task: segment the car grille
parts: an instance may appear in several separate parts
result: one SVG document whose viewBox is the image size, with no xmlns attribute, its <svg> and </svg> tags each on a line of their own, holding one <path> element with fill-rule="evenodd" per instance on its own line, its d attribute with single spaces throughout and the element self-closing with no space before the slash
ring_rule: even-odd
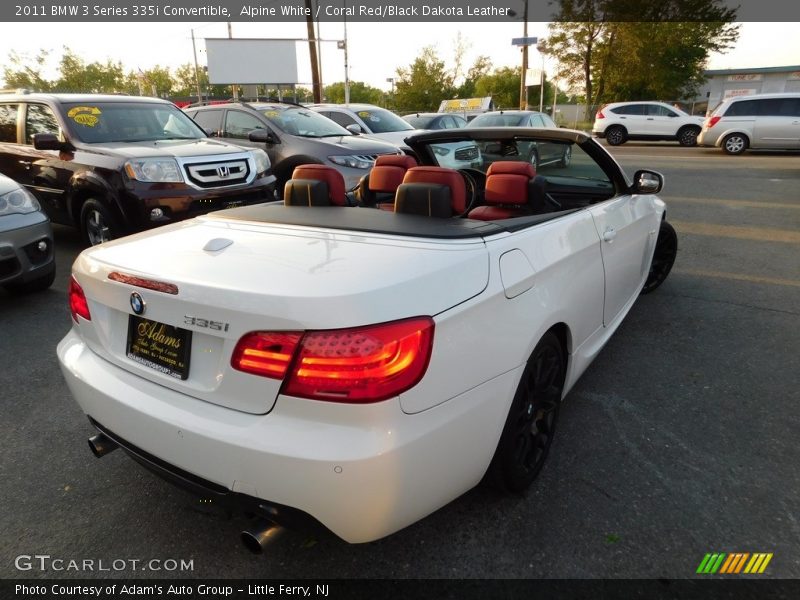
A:
<svg viewBox="0 0 800 600">
<path fill-rule="evenodd" d="M 468 147 L 460 148 L 455 151 L 454 156 L 455 160 L 473 160 L 478 158 L 479 152 L 477 146 L 470 146 Z"/>
<path fill-rule="evenodd" d="M 208 163 L 197 163 L 187 164 L 184 166 L 186 173 L 188 179 L 197 186 L 201 188 L 215 188 L 242 184 L 248 180 L 249 170 L 248 162 L 243 159 Z"/>
</svg>

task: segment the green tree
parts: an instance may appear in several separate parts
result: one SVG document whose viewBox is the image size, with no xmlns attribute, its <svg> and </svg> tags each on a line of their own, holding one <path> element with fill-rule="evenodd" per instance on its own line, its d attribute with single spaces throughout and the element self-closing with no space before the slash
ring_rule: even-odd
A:
<svg viewBox="0 0 800 600">
<path fill-rule="evenodd" d="M 486 56 L 479 56 L 475 61 L 472 66 L 467 72 L 462 82 L 455 90 L 455 97 L 462 98 L 471 98 L 481 96 L 477 92 L 477 82 L 483 77 L 490 73 L 492 66 L 491 60 Z"/>
<path fill-rule="evenodd" d="M 384 94 L 382 90 L 368 85 L 363 82 L 350 82 L 350 102 L 356 103 L 381 104 Z M 336 82 L 324 87 L 323 95 L 326 102 L 341 104 L 345 102 L 344 82 Z"/>
<path fill-rule="evenodd" d="M 3 78 L 5 82 L 5 86 L 9 88 L 23 88 L 39 92 L 51 91 L 52 84 L 43 77 L 41 73 L 47 60 L 48 54 L 46 50 L 42 49 L 32 58 L 24 54 L 18 54 L 12 51 L 9 56 L 8 63 L 3 68 Z"/>
<path fill-rule="evenodd" d="M 721 0 L 662 0 L 657 3 L 644 3 L 627 0 L 561 0 L 561 10 L 551 28 L 546 53 L 558 58 L 558 79 L 566 82 L 574 89 L 581 88 L 591 112 L 600 103 L 621 100 L 654 99 L 679 99 L 692 96 L 703 79 L 703 72 L 709 53 L 725 51 L 738 39 L 738 27 L 735 23 L 736 9 L 728 9 Z"/>
<path fill-rule="evenodd" d="M 64 47 L 64 52 L 59 64 L 60 75 L 53 85 L 53 89 L 63 92 L 90 93 L 111 93 L 123 91 L 125 87 L 125 79 L 121 62 L 114 63 L 109 59 L 105 64 L 97 62 L 87 64 L 68 47 Z"/>
<path fill-rule="evenodd" d="M 504 108 L 507 109 L 519 107 L 520 78 L 520 68 L 502 67 L 480 77 L 475 84 L 475 96 L 480 97 L 492 96 L 496 109 Z"/>
<path fill-rule="evenodd" d="M 428 111 L 435 111 L 443 99 L 451 98 L 455 95 L 454 78 L 452 73 L 445 68 L 445 62 L 439 57 L 433 45 L 423 48 L 419 56 L 407 67 L 397 69 L 397 78 L 395 84 L 394 104 L 393 109 L 399 112 Z"/>
</svg>

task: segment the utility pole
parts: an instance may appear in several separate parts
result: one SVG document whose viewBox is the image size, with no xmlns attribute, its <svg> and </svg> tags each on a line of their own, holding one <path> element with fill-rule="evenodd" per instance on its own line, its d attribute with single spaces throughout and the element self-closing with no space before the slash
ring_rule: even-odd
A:
<svg viewBox="0 0 800 600">
<path fill-rule="evenodd" d="M 235 102 L 238 101 L 238 84 L 234 83 L 232 86 L 233 101 Z M 232 39 L 232 31 L 231 22 L 227 22 L 228 36 L 229 39 Z"/>
<path fill-rule="evenodd" d="M 321 91 L 320 78 L 316 45 L 317 44 L 314 30 L 313 11 L 311 5 L 311 0 L 305 0 L 307 28 L 312 76 L 312 81 L 314 100 L 315 103 L 319 103 L 322 101 L 321 96 Z"/>
<path fill-rule="evenodd" d="M 198 103 L 202 101 L 201 90 L 199 76 L 199 71 L 197 59 L 196 47 L 195 40 L 194 31 L 195 30 L 191 29 L 191 36 L 193 49 L 194 63 L 194 69 L 196 88 Z"/>
<path fill-rule="evenodd" d="M 528 92 L 526 82 L 526 77 L 528 66 L 528 44 L 522 44 L 522 67 L 520 83 L 520 109 L 524 110 L 527 109 L 528 99 Z M 528 37 L 528 0 L 524 0 L 523 23 L 524 23 L 523 34 L 524 39 Z"/>
</svg>

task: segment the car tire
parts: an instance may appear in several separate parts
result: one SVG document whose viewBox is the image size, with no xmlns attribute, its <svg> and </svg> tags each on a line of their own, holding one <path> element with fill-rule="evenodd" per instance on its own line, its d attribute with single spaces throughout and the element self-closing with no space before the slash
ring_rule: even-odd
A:
<svg viewBox="0 0 800 600">
<path fill-rule="evenodd" d="M 537 150 L 533 149 L 531 152 L 528 159 L 530 164 L 531 164 L 535 172 L 538 168 L 539 162 L 539 158 Z"/>
<path fill-rule="evenodd" d="M 80 213 L 80 230 L 85 243 L 92 246 L 121 237 L 121 230 L 116 219 L 105 205 L 100 201 L 93 199 L 89 199 L 82 205 Z"/>
<path fill-rule="evenodd" d="M 612 146 L 621 145 L 627 141 L 627 132 L 624 127 L 616 125 L 608 128 L 605 135 L 607 143 Z"/>
<path fill-rule="evenodd" d="M 677 134 L 677 138 L 680 145 L 686 147 L 692 147 L 697 145 L 697 139 L 701 129 L 694 127 L 682 127 Z"/>
<path fill-rule="evenodd" d="M 665 281 L 673 266 L 677 255 L 678 245 L 678 240 L 676 232 L 672 225 L 666 221 L 662 221 L 660 227 L 648 275 L 640 294 L 647 294 L 655 290 Z"/>
<path fill-rule="evenodd" d="M 496 450 L 487 474 L 487 480 L 502 491 L 518 493 L 528 488 L 541 470 L 549 452 L 558 416 L 566 371 L 566 361 L 561 342 L 554 332 L 548 331 L 536 346 L 527 362 L 513 400 Z"/>
<path fill-rule="evenodd" d="M 556 165 L 559 168 L 564 168 L 568 167 L 571 161 L 571 153 L 572 155 L 571 145 L 567 145 L 561 158 Z"/>
<path fill-rule="evenodd" d="M 749 139 L 743 134 L 737 133 L 733 133 L 726 136 L 723 140 L 721 145 L 724 152 L 730 155 L 738 155 L 743 153 L 749 146 Z"/>
<path fill-rule="evenodd" d="M 9 293 L 16 294 L 26 294 L 39 292 L 48 289 L 54 282 L 56 273 L 54 266 L 48 273 L 33 280 L 27 282 L 6 284 L 4 287 Z"/>
</svg>

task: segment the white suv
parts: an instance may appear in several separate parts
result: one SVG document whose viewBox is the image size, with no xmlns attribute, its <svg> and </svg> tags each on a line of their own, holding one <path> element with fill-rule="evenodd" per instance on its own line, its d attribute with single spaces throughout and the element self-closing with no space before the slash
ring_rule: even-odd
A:
<svg viewBox="0 0 800 600">
<path fill-rule="evenodd" d="M 591 135 L 601 138 L 605 138 L 609 145 L 620 145 L 629 140 L 676 140 L 683 146 L 695 146 L 703 123 L 703 117 L 690 115 L 680 109 L 661 102 L 619 102 L 605 105 L 597 112 Z"/>
</svg>

